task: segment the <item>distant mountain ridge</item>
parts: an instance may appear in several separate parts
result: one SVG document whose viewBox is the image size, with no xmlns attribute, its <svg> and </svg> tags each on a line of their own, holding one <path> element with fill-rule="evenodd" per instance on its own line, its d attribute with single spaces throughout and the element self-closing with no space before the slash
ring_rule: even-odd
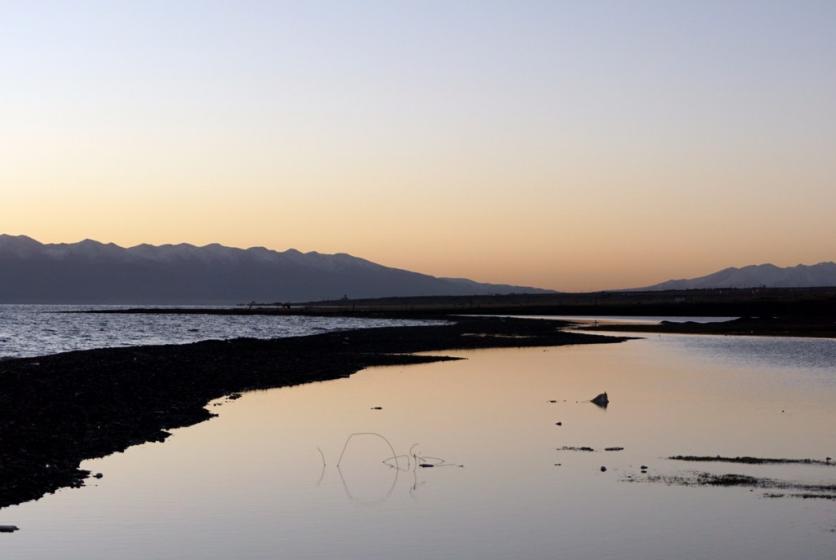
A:
<svg viewBox="0 0 836 560">
<path fill-rule="evenodd" d="M 279 252 L 262 247 L 242 249 L 215 244 L 200 246 L 185 244 L 155 246 L 144 244 L 128 248 L 87 239 L 77 243 L 43 244 L 29 237 L 0 234 L 0 303 L 169 304 L 227 304 L 247 302 L 305 301 L 339 298 L 345 295 L 351 298 L 458 295 L 482 295 L 500 293 L 549 293 L 549 290 L 500 284 L 479 283 L 466 279 L 437 277 L 385 266 L 346 254 L 303 253 L 294 249 Z"/>
<path fill-rule="evenodd" d="M 705 276 L 689 279 L 681 279 L 671 280 L 643 288 L 641 290 L 671 290 L 760 287 L 779 288 L 789 288 L 794 287 L 803 288 L 836 286 L 836 262 L 823 262 L 813 265 L 800 265 L 788 267 L 779 267 L 772 264 L 751 265 L 740 268 L 730 267 Z"/>
</svg>

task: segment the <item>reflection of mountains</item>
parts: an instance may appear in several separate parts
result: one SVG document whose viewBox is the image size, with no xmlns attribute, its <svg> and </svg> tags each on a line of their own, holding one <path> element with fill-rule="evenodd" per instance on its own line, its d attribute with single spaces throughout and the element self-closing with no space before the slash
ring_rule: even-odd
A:
<svg viewBox="0 0 836 560">
<path fill-rule="evenodd" d="M 213 244 L 200 247 L 187 244 L 154 246 L 145 244 L 128 248 L 87 240 L 72 244 L 44 244 L 24 236 L 0 235 L 0 303 L 87 303 L 176 304 L 306 301 L 341 297 L 347 295 L 352 298 L 403 296 L 479 295 L 546 292 L 532 288 L 474 282 L 466 279 L 442 278 L 384 266 L 346 254 L 303 253 L 293 249 L 281 252 L 259 247 L 240 249 Z"/>
<path fill-rule="evenodd" d="M 406 454 L 398 454 L 387 438 L 381 434 L 372 432 L 350 434 L 345 442 L 336 464 L 336 469 L 346 496 L 354 503 L 365 505 L 372 505 L 385 502 L 393 493 L 398 484 L 400 476 L 404 473 L 409 473 L 413 479 L 408 493 L 413 497 L 415 491 L 427 481 L 419 481 L 419 471 L 447 467 L 455 467 L 462 468 L 463 465 L 448 462 L 443 458 L 418 454 L 418 444 L 413 444 Z M 387 467 L 392 476 L 387 479 L 387 484 L 380 496 L 373 498 L 362 498 L 353 486 L 351 474 L 345 467 L 343 461 L 347 455 L 352 455 L 352 443 L 359 438 L 375 439 L 380 441 L 389 451 L 389 455 L 380 461 L 380 455 L 375 454 L 373 458 L 367 454 L 364 458 L 368 463 L 364 466 L 364 474 L 368 475 L 373 472 L 370 465 Z M 325 476 L 326 463 L 324 454 L 320 451 L 322 458 L 322 472 L 318 485 Z"/>
</svg>

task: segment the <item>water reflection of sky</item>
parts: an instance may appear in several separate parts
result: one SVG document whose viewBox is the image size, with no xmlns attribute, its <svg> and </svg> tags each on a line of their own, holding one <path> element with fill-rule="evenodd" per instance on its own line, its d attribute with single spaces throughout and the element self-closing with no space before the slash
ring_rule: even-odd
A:
<svg viewBox="0 0 836 560">
<path fill-rule="evenodd" d="M 40 501 L 0 511 L 0 522 L 20 525 L 21 531 L 0 539 L 0 547 L 9 558 L 147 559 L 377 558 L 582 559 L 738 558 L 742 559 L 833 558 L 836 503 L 822 501 L 768 500 L 745 489 L 685 488 L 622 482 L 645 463 L 652 473 L 669 474 L 694 469 L 834 483 L 836 468 L 795 466 L 682 465 L 663 458 L 675 454 L 819 457 L 836 453 L 836 386 L 825 382 L 819 366 L 728 361 L 739 349 L 705 347 L 687 337 L 664 336 L 609 345 L 450 352 L 467 360 L 406 367 L 372 368 L 347 379 L 251 393 L 213 408 L 221 417 L 177 432 L 166 443 L 143 445 L 84 466 L 105 475 L 90 488 L 61 491 Z M 393 469 L 386 459 L 411 452 L 420 457 L 435 457 L 464 467 Z M 612 403 L 606 411 L 585 402 L 605 389 Z M 595 453 L 557 451 L 564 446 L 593 446 Z M 348 436 L 357 432 L 383 435 L 355 438 L 343 455 Z M 625 447 L 621 452 L 601 451 L 610 446 Z"/>
<path fill-rule="evenodd" d="M 828 369 L 836 378 L 836 339 L 814 338 L 703 336 L 688 336 L 668 338 L 672 344 L 679 344 L 686 350 L 713 360 L 750 367 L 764 366 L 769 367 L 775 366 L 796 369 Z"/>
</svg>

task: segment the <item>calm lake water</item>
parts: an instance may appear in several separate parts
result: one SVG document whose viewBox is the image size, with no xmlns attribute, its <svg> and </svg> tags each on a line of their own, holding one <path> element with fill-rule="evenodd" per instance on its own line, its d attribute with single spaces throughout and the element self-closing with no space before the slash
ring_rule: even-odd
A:
<svg viewBox="0 0 836 560">
<path fill-rule="evenodd" d="M 270 338 L 308 335 L 337 330 L 423 324 L 431 322 L 379 319 L 363 319 L 342 317 L 267 316 L 173 315 L 105 314 L 72 313 L 76 310 L 101 309 L 119 309 L 121 306 L 92 306 L 0 305 L 0 358 L 36 356 L 68 351 L 110 347 L 161 344 L 179 344 L 211 339 L 228 339 L 241 337 Z"/>
<path fill-rule="evenodd" d="M 549 348 L 448 352 L 466 360 L 425 365 L 369 369 L 346 379 L 253 393 L 212 408 L 220 417 L 176 432 L 167 442 L 142 445 L 83 466 L 105 476 L 83 489 L 62 490 L 39 501 L 0 510 L 0 523 L 20 525 L 20 532 L 0 536 L 0 557 L 19 559 L 389 559 L 393 558 L 520 559 L 832 559 L 836 550 L 836 501 L 769 498 L 744 488 L 681 487 L 623 481 L 645 463 L 652 474 L 678 474 L 694 469 L 720 473 L 741 473 L 799 481 L 836 483 L 836 468 L 823 466 L 759 466 L 676 463 L 663 458 L 675 454 L 824 458 L 836 454 L 836 340 L 655 335 L 621 344 Z M 379 436 L 355 436 L 348 444 L 338 469 L 336 464 L 350 433 L 371 432 L 383 435 L 399 455 L 413 452 L 434 464 L 443 459 L 450 465 L 417 469 L 400 457 L 401 472 L 382 462 L 393 453 Z M 625 447 L 624 452 L 557 452 L 560 446 Z M 606 389 L 612 403 L 606 411 L 584 401 Z"/>
</svg>

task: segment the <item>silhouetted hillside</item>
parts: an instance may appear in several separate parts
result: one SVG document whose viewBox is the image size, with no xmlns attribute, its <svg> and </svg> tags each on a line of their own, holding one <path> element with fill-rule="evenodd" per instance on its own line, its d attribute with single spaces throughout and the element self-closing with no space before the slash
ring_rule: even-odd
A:
<svg viewBox="0 0 836 560">
<path fill-rule="evenodd" d="M 522 287 L 479 283 L 464 279 L 440 278 L 385 266 L 345 254 L 302 253 L 293 249 L 282 252 L 256 247 L 244 250 L 215 244 L 199 247 L 187 244 L 155 246 L 145 244 L 129 248 L 87 240 L 71 244 L 44 244 L 25 236 L 0 235 L 0 303 L 108 303 L 185 304 L 234 303 L 252 301 L 297 301 L 337 298 L 347 294 L 350 298 L 437 295 L 472 295 L 502 293 L 544 293 L 548 291 Z"/>
<path fill-rule="evenodd" d="M 781 268 L 771 264 L 753 265 L 740 268 L 728 268 L 699 278 L 671 280 L 642 289 L 647 290 L 669 290 L 735 288 L 764 287 L 773 288 L 803 288 L 836 286 L 836 262 L 823 262 L 815 265 L 799 265 L 792 267 Z"/>
</svg>

